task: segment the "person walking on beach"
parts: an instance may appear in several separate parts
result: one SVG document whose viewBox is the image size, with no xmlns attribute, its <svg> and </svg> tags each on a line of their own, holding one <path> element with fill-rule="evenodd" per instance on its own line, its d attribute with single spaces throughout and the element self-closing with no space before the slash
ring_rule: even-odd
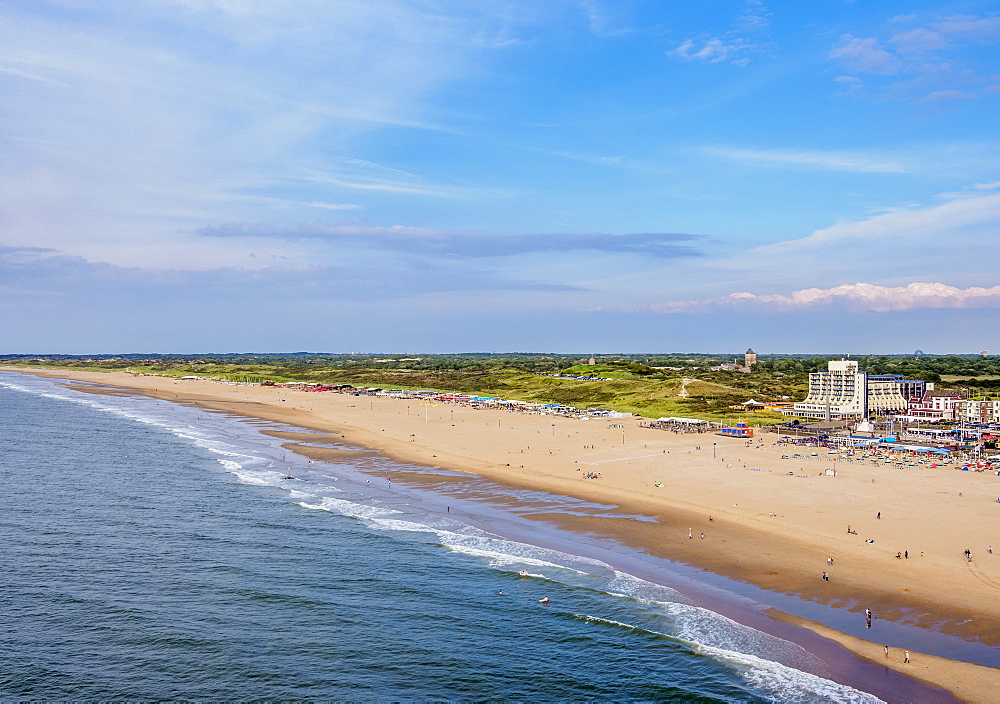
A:
<svg viewBox="0 0 1000 704">
<path fill-rule="evenodd" d="M 693 539 L 693 528 L 689 528 L 689 539 Z"/>
<path fill-rule="evenodd" d="M 904 661 L 903 659 L 904 664 L 908 664 L 910 663 L 910 659 L 909 652 L 908 650 L 904 650 Z"/>
<path fill-rule="evenodd" d="M 834 564 L 834 560 L 831 555 L 830 557 L 827 558 L 827 561 L 828 565 L 832 565 Z"/>
<path fill-rule="evenodd" d="M 889 660 L 889 649 L 887 645 L 884 645 L 884 657 Z"/>
<path fill-rule="evenodd" d="M 829 581 L 829 576 L 828 572 L 824 571 L 822 574 L 822 580 L 827 581 Z"/>
</svg>

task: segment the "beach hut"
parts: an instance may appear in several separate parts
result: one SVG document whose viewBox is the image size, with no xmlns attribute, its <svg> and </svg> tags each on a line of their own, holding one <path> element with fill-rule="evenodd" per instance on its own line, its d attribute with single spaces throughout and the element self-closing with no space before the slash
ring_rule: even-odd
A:
<svg viewBox="0 0 1000 704">
<path fill-rule="evenodd" d="M 753 436 L 753 430 L 747 423 L 738 423 L 732 427 L 725 427 L 720 430 L 718 434 L 725 436 L 748 438 Z"/>
</svg>

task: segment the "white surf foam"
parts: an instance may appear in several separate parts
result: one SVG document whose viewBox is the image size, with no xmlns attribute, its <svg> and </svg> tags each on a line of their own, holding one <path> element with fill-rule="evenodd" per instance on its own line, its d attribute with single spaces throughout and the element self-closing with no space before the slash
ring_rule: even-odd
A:
<svg viewBox="0 0 1000 704">
<path fill-rule="evenodd" d="M 395 514 L 400 514 L 401 512 L 393 509 L 378 507 L 326 496 L 327 497 L 315 497 L 321 499 L 315 503 L 299 502 L 298 505 L 308 509 L 326 511 L 349 517 L 364 519 L 373 519 Z"/>
<path fill-rule="evenodd" d="M 686 643 L 692 650 L 721 662 L 754 689 L 766 696 L 782 703 L 797 704 L 815 704 L 830 702 L 857 704 L 879 704 L 883 701 L 875 696 L 811 673 L 751 654 L 739 652 L 726 648 L 707 645 L 668 633 L 660 632 L 644 627 L 610 618 L 585 614 L 574 614 L 578 619 L 599 625 L 651 633 Z"/>
<path fill-rule="evenodd" d="M 522 556 L 514 556 L 497 551 L 463 545 L 446 545 L 451 551 L 477 557 L 485 558 L 489 563 L 491 567 L 501 567 L 528 566 L 566 570 L 582 575 L 590 574 L 585 571 L 566 567 L 566 566 L 544 560 Z M 551 577 L 544 577 L 550 580 Z"/>
<path fill-rule="evenodd" d="M 689 599 L 677 591 L 667 586 L 656 584 L 630 574 L 614 570 L 612 578 L 608 584 L 607 592 L 649 602 L 662 603 L 689 603 Z"/>
<path fill-rule="evenodd" d="M 817 671 L 825 671 L 822 662 L 799 645 L 737 622 L 723 615 L 705 608 L 673 602 L 657 604 L 673 622 L 673 635 L 689 642 L 774 661 L 793 668 Z"/>
<path fill-rule="evenodd" d="M 884 701 L 873 695 L 810 673 L 753 655 L 700 644 L 693 644 L 693 648 L 726 664 L 751 686 L 780 702 L 794 704 L 802 703 L 835 702 L 848 704 L 879 704 Z"/>
<path fill-rule="evenodd" d="M 273 486 L 273 481 L 269 481 L 268 479 L 253 475 L 236 471 L 232 471 L 232 473 L 239 481 L 243 483 L 261 486 Z"/>
<path fill-rule="evenodd" d="M 212 439 L 193 433 L 192 429 L 175 427 L 176 419 L 170 420 L 127 405 L 113 405 L 102 400 L 96 400 L 90 396 L 79 392 L 70 392 L 62 393 L 52 390 L 51 385 L 56 382 L 46 379 L 34 379 L 43 386 L 33 386 L 29 383 L 17 383 L 6 380 L 0 381 L 0 386 L 14 390 L 86 406 L 102 412 L 127 418 L 134 421 L 163 428 L 178 437 L 189 440 L 195 445 L 224 456 L 241 457 L 248 460 L 256 460 L 260 457 L 236 451 L 238 448 L 222 441 Z M 136 399 L 117 398 L 118 403 L 127 404 L 136 403 Z M 152 399 L 138 399 L 142 403 L 152 403 Z"/>
<path fill-rule="evenodd" d="M 641 629 L 637 626 L 612 619 L 582 614 L 576 614 L 576 617 L 585 621 L 602 625 L 607 625 L 629 629 L 642 630 L 649 630 L 647 629 Z"/>
<path fill-rule="evenodd" d="M 260 457 L 242 452 L 237 452 L 235 446 L 219 441 L 200 439 L 194 439 L 193 444 L 214 453 L 231 457 L 239 457 L 254 460 L 260 460 Z"/>
</svg>

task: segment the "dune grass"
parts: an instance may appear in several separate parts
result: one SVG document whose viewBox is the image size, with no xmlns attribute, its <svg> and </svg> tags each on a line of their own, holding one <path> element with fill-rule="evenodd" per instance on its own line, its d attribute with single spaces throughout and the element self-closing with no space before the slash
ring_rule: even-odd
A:
<svg viewBox="0 0 1000 704">
<path fill-rule="evenodd" d="M 559 378 L 512 368 L 494 368 L 482 370 L 425 370 L 360 366 L 342 367 L 319 365 L 236 364 L 204 362 L 193 363 L 164 362 L 148 364 L 116 365 L 51 363 L 44 366 L 96 371 L 127 371 L 131 373 L 159 375 L 174 378 L 191 375 L 220 380 L 256 383 L 267 380 L 277 382 L 299 381 L 403 389 L 420 389 L 461 392 L 527 401 L 564 404 L 583 409 L 602 408 L 653 418 L 668 416 L 694 417 L 723 422 L 775 423 L 786 419 L 775 412 L 747 412 L 728 408 L 751 398 L 754 394 L 745 390 L 710 381 L 638 374 L 619 368 L 583 365 L 565 370 L 569 374 L 590 374 L 615 378 L 591 381 Z M 688 396 L 680 396 L 683 387 Z"/>
</svg>

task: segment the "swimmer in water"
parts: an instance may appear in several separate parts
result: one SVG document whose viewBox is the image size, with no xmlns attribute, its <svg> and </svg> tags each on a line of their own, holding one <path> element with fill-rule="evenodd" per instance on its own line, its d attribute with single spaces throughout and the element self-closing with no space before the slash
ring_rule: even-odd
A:
<svg viewBox="0 0 1000 704">
<path fill-rule="evenodd" d="M 547 603 L 549 602 L 549 598 L 546 596 L 539 600 L 539 603 Z"/>
<path fill-rule="evenodd" d="M 520 578 L 521 577 L 525 577 L 527 576 L 527 572 L 523 570 L 522 569 L 519 573 Z"/>
</svg>

